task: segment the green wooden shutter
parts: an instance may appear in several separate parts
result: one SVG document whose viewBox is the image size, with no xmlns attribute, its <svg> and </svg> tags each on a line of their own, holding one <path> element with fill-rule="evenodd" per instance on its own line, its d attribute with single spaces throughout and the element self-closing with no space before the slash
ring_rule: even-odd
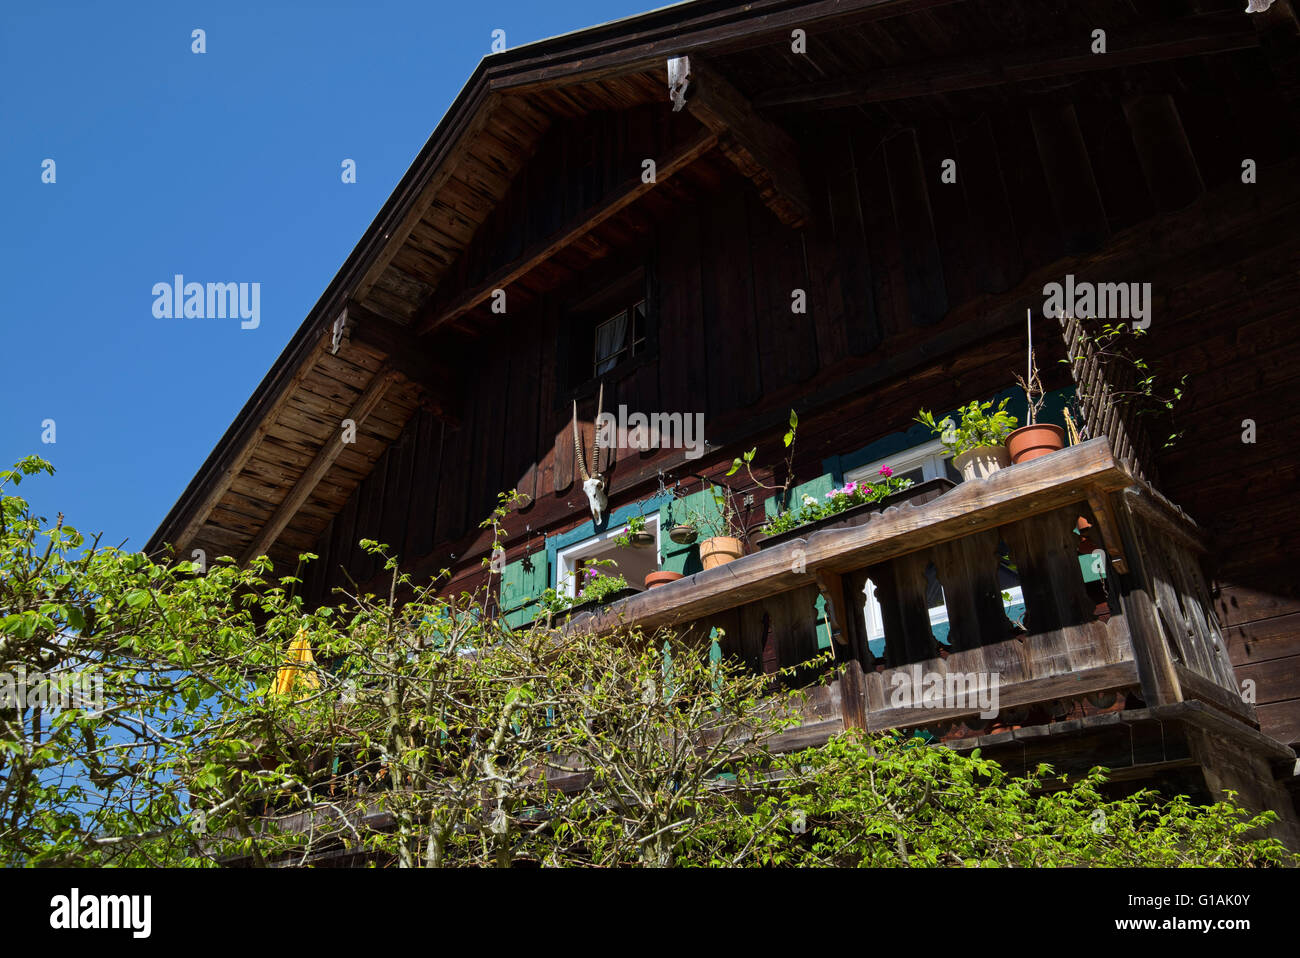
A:
<svg viewBox="0 0 1300 958">
<path fill-rule="evenodd" d="M 789 507 L 794 510 L 801 508 L 803 496 L 808 495 L 821 504 L 828 494 L 835 486 L 833 477 L 829 472 L 809 481 L 795 486 L 790 490 Z M 816 601 L 816 629 L 818 649 L 822 652 L 832 646 L 831 629 L 826 612 L 825 598 L 819 594 Z M 765 514 L 770 518 L 777 514 L 779 495 L 774 495 L 765 502 Z"/>
<path fill-rule="evenodd" d="M 795 486 L 790 490 L 789 503 L 791 509 L 798 509 L 801 505 L 803 496 L 807 495 L 819 502 L 823 502 L 826 496 L 834 487 L 833 477 L 829 472 L 812 480 Z M 778 514 L 779 493 L 768 498 L 764 504 L 766 515 L 770 518 Z"/>
<path fill-rule="evenodd" d="M 820 653 L 832 647 L 832 628 L 826 610 L 826 601 L 824 596 L 819 593 L 816 602 L 816 624 L 817 646 Z"/>
<path fill-rule="evenodd" d="M 549 587 L 549 572 L 548 557 L 546 551 L 540 551 L 529 556 L 531 569 L 525 567 L 525 563 L 522 559 L 506 565 L 503 571 L 500 592 L 500 606 L 508 625 L 513 629 L 531 622 L 537 613 L 536 599 Z"/>
<path fill-rule="evenodd" d="M 703 569 L 699 558 L 698 543 L 682 545 L 673 542 L 668 537 L 668 533 L 673 525 L 686 522 L 693 514 L 714 517 L 718 515 L 717 506 L 709 492 L 704 490 L 662 505 L 659 516 L 661 533 L 662 570 L 679 572 L 684 575 L 690 575 Z M 708 533 L 701 529 L 700 538 L 706 538 Z"/>
</svg>

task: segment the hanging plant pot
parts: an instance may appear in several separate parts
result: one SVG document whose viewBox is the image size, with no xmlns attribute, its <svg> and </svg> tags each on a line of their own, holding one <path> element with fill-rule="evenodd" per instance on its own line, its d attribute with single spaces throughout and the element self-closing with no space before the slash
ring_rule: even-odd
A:
<svg viewBox="0 0 1300 958">
<path fill-rule="evenodd" d="M 740 539 L 734 537 L 716 536 L 703 540 L 700 544 L 700 550 L 701 564 L 705 570 L 711 569 L 738 559 L 743 553 L 743 545 Z"/>
<path fill-rule="evenodd" d="M 1080 555 L 1086 555 L 1091 554 L 1096 547 L 1093 540 L 1089 534 L 1093 527 L 1089 520 L 1085 517 L 1081 516 L 1077 520 L 1076 527 L 1079 533 L 1077 548 Z"/>
<path fill-rule="evenodd" d="M 1006 441 L 1006 448 L 1012 464 L 1017 464 L 1041 457 L 1065 448 L 1065 434 L 1062 428 L 1053 424 L 1044 424 L 1040 423 L 1019 428 L 1010 433 Z"/>
<path fill-rule="evenodd" d="M 641 532 L 631 533 L 629 537 L 631 547 L 636 548 L 645 548 L 655 544 L 656 538 L 654 534 L 646 531 L 639 531 Z"/>
<path fill-rule="evenodd" d="M 698 536 L 698 529 L 694 524 L 684 523 L 673 526 L 669 533 L 670 540 L 679 545 L 689 545 L 695 542 Z"/>
<path fill-rule="evenodd" d="M 683 578 L 683 574 L 678 572 L 666 570 L 659 570 L 647 574 L 644 581 L 648 590 Z"/>
<path fill-rule="evenodd" d="M 1001 469 L 1007 467 L 1012 463 L 1005 446 L 980 446 L 954 457 L 952 463 L 961 472 L 965 480 L 985 479 Z"/>
</svg>

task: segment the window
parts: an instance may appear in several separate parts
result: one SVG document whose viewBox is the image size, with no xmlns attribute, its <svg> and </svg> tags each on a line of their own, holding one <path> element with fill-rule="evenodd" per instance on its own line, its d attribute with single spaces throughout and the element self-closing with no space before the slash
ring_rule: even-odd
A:
<svg viewBox="0 0 1300 958">
<path fill-rule="evenodd" d="M 620 309 L 607 319 L 596 324 L 593 339 L 593 359 L 592 378 L 597 378 L 623 361 L 643 353 L 646 345 L 646 302 L 643 298 L 625 308 Z"/>
<path fill-rule="evenodd" d="M 951 466 L 951 457 L 938 439 L 901 451 L 897 454 L 885 457 L 860 467 L 845 471 L 844 481 L 869 481 L 876 476 L 882 466 L 889 465 L 896 477 L 912 479 L 916 483 L 944 476 L 956 482 L 962 481 L 960 473 Z"/>
<path fill-rule="evenodd" d="M 560 345 L 561 377 L 575 398 L 595 394 L 597 381 L 616 379 L 650 357 L 655 343 L 653 298 L 646 267 L 624 270 L 616 279 L 597 286 L 597 291 L 568 306 Z M 569 403 L 569 395 L 556 394 L 561 406 Z"/>
<path fill-rule="evenodd" d="M 610 522 L 606 531 L 558 551 L 556 555 L 556 589 L 561 595 L 576 596 L 578 578 L 582 568 L 595 559 L 612 559 L 617 565 L 599 567 L 604 574 L 625 576 L 629 587 L 643 592 L 646 574 L 657 570 L 660 545 L 658 511 L 646 515 L 646 530 L 655 536 L 655 546 L 642 548 L 619 546 L 614 540 L 627 528 L 624 522 Z"/>
</svg>

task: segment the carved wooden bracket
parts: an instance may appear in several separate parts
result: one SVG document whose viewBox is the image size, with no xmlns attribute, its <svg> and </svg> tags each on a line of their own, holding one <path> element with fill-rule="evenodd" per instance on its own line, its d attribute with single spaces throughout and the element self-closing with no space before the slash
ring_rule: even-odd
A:
<svg viewBox="0 0 1300 958">
<path fill-rule="evenodd" d="M 1118 527 L 1112 507 L 1109 494 L 1090 486 L 1087 493 L 1087 500 L 1096 520 L 1104 546 L 1115 570 L 1121 574 L 1127 574 L 1129 570 L 1119 534 Z"/>
<path fill-rule="evenodd" d="M 825 600 L 827 615 L 831 625 L 834 643 L 847 646 L 849 642 L 845 629 L 844 613 L 845 609 L 843 580 L 841 575 L 826 570 L 816 572 L 815 577 L 820 591 Z"/>
</svg>

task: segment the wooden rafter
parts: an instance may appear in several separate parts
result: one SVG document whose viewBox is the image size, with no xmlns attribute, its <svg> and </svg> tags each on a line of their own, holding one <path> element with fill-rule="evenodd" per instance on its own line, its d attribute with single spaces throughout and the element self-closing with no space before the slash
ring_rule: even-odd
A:
<svg viewBox="0 0 1300 958">
<path fill-rule="evenodd" d="M 421 390 L 426 406 L 441 420 L 455 425 L 459 420 L 456 412 L 460 404 L 459 388 L 461 379 L 452 366 L 436 356 L 410 329 L 376 314 L 353 302 L 347 309 L 352 322 L 348 335 L 348 344 L 355 344 L 383 357 L 388 367 Z"/>
<path fill-rule="evenodd" d="M 191 545 L 213 510 L 228 490 L 232 481 L 242 472 L 273 425 L 282 406 L 314 368 L 314 360 L 326 346 L 329 337 L 327 333 L 319 338 L 309 357 L 298 367 L 288 384 L 263 414 L 258 425 L 241 444 L 227 451 L 223 462 L 210 479 L 204 498 L 193 510 L 185 524 L 172 543 L 179 554 Z"/>
<path fill-rule="evenodd" d="M 240 564 L 245 564 L 268 550 L 314 491 L 344 449 L 344 443 L 340 433 L 328 440 L 243 554 Z M 368 416 L 384 397 L 389 388 L 400 374 L 390 368 L 386 367 L 379 370 L 344 418 L 352 420 L 359 431 Z"/>
<path fill-rule="evenodd" d="M 800 167 L 796 143 L 784 130 L 758 113 L 748 99 L 719 72 L 698 57 L 691 57 L 691 83 L 687 93 L 687 108 L 707 128 L 719 135 L 722 150 L 742 174 L 754 182 L 764 201 L 783 223 L 793 228 L 802 228 L 811 218 L 812 206 Z"/>
<path fill-rule="evenodd" d="M 902 99 L 1089 72 L 1114 69 L 1193 56 L 1222 53 L 1258 47 L 1260 42 L 1253 26 L 1244 17 L 1225 18 L 1219 15 L 1189 18 L 1169 26 L 1108 34 L 1106 54 L 1093 54 L 1086 35 L 1065 44 L 984 55 L 933 60 L 887 68 L 857 77 L 818 82 L 796 87 L 785 86 L 755 96 L 753 105 L 760 110 L 790 107 L 802 109 L 828 109 Z"/>
<path fill-rule="evenodd" d="M 385 243 L 370 265 L 352 295 L 356 301 L 364 301 L 407 239 L 432 202 L 457 170 L 457 161 L 463 157 L 463 146 L 486 129 L 502 97 L 480 90 L 466 114 L 469 118 L 455 138 L 447 143 L 438 163 L 432 165 L 423 182 L 412 185 L 405 213 L 400 222 L 384 237 Z"/>
<path fill-rule="evenodd" d="M 533 245 L 517 259 L 499 269 L 483 282 L 461 294 L 449 303 L 440 305 L 435 302 L 425 309 L 414 325 L 421 335 L 454 320 L 487 301 L 496 289 L 504 289 L 543 262 L 579 240 L 601 223 L 613 216 L 672 175 L 688 166 L 718 144 L 717 135 L 707 130 L 697 134 L 656 164 L 655 182 L 644 182 L 639 171 L 595 206 L 552 235 Z"/>
<path fill-rule="evenodd" d="M 651 13 L 557 39 L 554 44 L 564 44 L 563 57 L 557 47 L 545 42 L 520 49 L 517 59 L 502 58 L 500 62 L 487 61 L 492 90 L 518 93 L 563 86 L 579 81 L 587 82 L 649 69 L 661 69 L 666 58 L 700 52 L 715 56 L 790 37 L 792 28 L 810 29 L 829 20 L 846 27 L 940 9 L 961 0 L 811 0 L 792 3 L 788 0 L 753 0 L 742 5 L 667 6 Z"/>
</svg>

